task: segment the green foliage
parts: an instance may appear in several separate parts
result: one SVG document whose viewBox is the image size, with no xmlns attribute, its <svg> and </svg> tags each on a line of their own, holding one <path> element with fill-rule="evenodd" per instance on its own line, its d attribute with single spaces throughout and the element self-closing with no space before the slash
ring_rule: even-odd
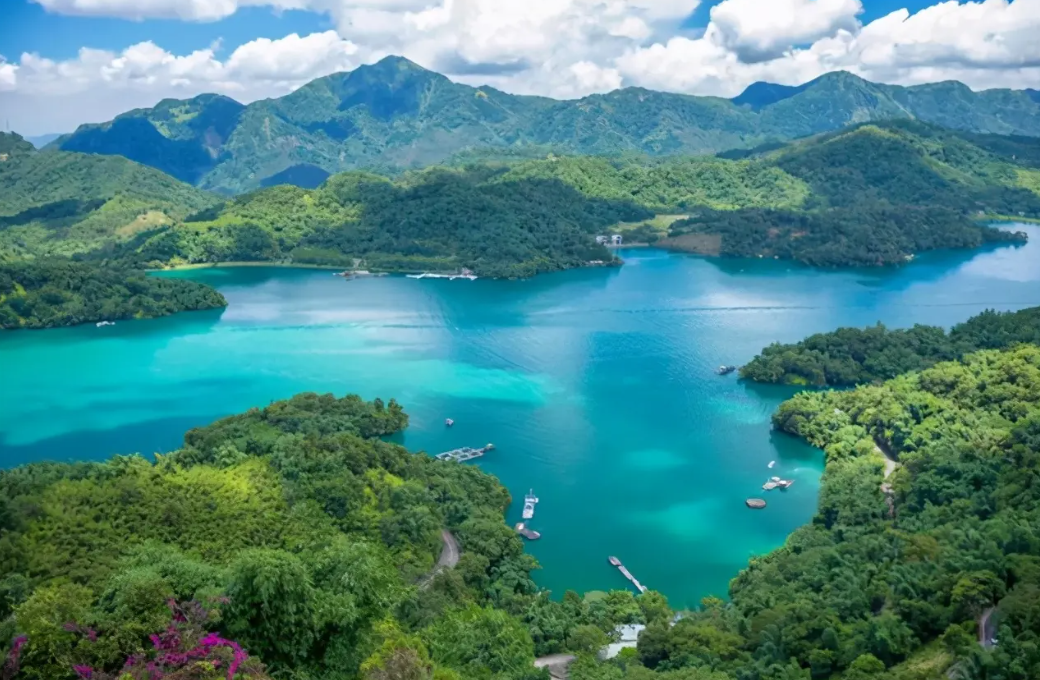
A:
<svg viewBox="0 0 1040 680">
<path fill-rule="evenodd" d="M 36 151 L 14 134 L 0 133 L 0 148 L 16 148 L 20 151 L 0 151 L 0 157 L 7 153 L 6 160 L 0 161 L 0 261 L 5 251 L 10 256 L 70 255 L 95 251 L 104 251 L 131 240 L 139 234 L 160 228 L 217 202 L 217 197 L 184 184 L 157 170 L 130 161 L 118 155 L 105 156 L 53 151 Z"/>
<path fill-rule="evenodd" d="M 150 462 L 139 456 L 115 457 L 104 463 L 38 464 L 0 471 L 0 546 L 0 615 L 7 619 L 0 631 L 30 635 L 22 657 L 22 673 L 29 678 L 71 678 L 73 664 L 89 664 L 99 673 L 118 670 L 126 657 L 151 651 L 150 635 L 167 628 L 170 600 L 212 603 L 219 609 L 211 624 L 266 664 L 274 675 L 332 680 L 347 677 L 391 678 L 398 671 L 424 680 L 458 680 L 471 661 L 447 650 L 445 639 L 456 638 L 495 668 L 495 678 L 520 680 L 532 674 L 533 642 L 517 615 L 491 607 L 493 598 L 510 601 L 518 615 L 536 591 L 529 575 L 535 561 L 523 555 L 521 541 L 501 520 L 510 497 L 497 481 L 472 467 L 440 462 L 378 439 L 404 427 L 408 420 L 398 403 L 304 394 L 188 432 L 183 448 Z M 441 530 L 457 532 L 472 566 L 467 575 L 482 587 L 468 588 L 454 570 L 419 588 L 441 550 Z M 501 532 L 485 526 L 494 517 Z"/>
<path fill-rule="evenodd" d="M 160 317 L 183 311 L 212 309 L 226 306 L 227 302 L 216 290 L 196 282 L 147 276 L 142 272 L 122 267 L 49 258 L 40 260 L 0 264 L 0 328 L 9 329 L 55 327 L 118 319 Z"/>
<path fill-rule="evenodd" d="M 281 181 L 313 184 L 322 174 L 360 168 L 396 170 L 426 166 L 454 159 L 515 159 L 550 153 L 610 155 L 633 153 L 655 156 L 710 153 L 796 138 L 845 127 L 851 121 L 914 119 L 978 133 L 1038 135 L 1038 103 L 1026 93 L 996 90 L 975 93 L 959 83 L 941 83 L 908 88 L 871 83 L 846 73 L 832 73 L 797 88 L 758 83 L 733 100 L 662 93 L 633 87 L 565 102 L 460 85 L 397 56 L 376 64 L 318 79 L 284 97 L 243 106 L 224 97 L 206 95 L 183 101 L 166 100 L 151 108 L 127 112 L 109 123 L 83 126 L 60 142 L 62 149 L 123 156 L 153 166 L 187 182 L 226 193 L 238 193 Z"/>
<path fill-rule="evenodd" d="M 985 312 L 953 327 L 949 334 L 940 328 L 921 325 L 908 329 L 889 330 L 880 324 L 865 329 L 843 328 L 827 333 L 818 334 L 792 345 L 774 344 L 766 348 L 740 371 L 742 377 L 759 382 L 822 386 L 849 386 L 893 378 L 904 373 L 925 369 L 941 361 L 953 360 L 979 349 L 1001 349 L 1020 343 L 1040 344 L 1040 308 L 1031 308 L 1013 313 Z"/>
</svg>

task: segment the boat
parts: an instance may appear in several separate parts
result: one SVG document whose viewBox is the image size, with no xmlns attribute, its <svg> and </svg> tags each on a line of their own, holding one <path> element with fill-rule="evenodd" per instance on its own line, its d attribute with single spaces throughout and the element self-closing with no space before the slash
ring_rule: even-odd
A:
<svg viewBox="0 0 1040 680">
<path fill-rule="evenodd" d="M 454 425 L 454 421 L 452 419 L 448 418 L 445 420 L 445 424 L 447 427 L 451 427 Z"/>
<path fill-rule="evenodd" d="M 96 327 L 100 327 L 113 326 L 115 325 L 115 323 L 110 321 L 101 321 L 96 323 Z"/>
<path fill-rule="evenodd" d="M 794 480 L 780 480 L 777 484 L 781 490 L 785 490 L 794 484 Z"/>
<path fill-rule="evenodd" d="M 770 461 L 769 465 L 768 463 L 768 468 L 771 469 L 775 466 L 776 462 L 777 461 Z"/>
<path fill-rule="evenodd" d="M 618 567 L 622 566 L 622 564 L 619 559 L 613 556 L 609 556 L 608 559 L 609 563 L 613 566 Z"/>
<path fill-rule="evenodd" d="M 727 375 L 732 373 L 737 370 L 737 366 L 728 365 L 724 365 L 719 367 L 715 372 L 719 375 Z"/>
<path fill-rule="evenodd" d="M 762 486 L 763 490 L 769 491 L 774 489 L 778 487 L 778 482 L 768 481 Z"/>
<path fill-rule="evenodd" d="M 521 522 L 516 525 L 515 529 L 520 535 L 529 540 L 538 540 L 542 535 L 538 532 L 530 529 L 526 527 L 525 523 Z"/>
<path fill-rule="evenodd" d="M 533 518 L 535 510 L 535 505 L 540 501 L 533 493 L 533 489 L 525 496 L 522 514 L 523 519 L 528 520 Z"/>
</svg>

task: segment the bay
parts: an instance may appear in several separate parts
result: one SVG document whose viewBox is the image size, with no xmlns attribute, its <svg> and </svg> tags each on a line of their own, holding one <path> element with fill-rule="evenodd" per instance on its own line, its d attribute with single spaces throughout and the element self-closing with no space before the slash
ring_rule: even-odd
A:
<svg viewBox="0 0 1040 680">
<path fill-rule="evenodd" d="M 523 494 L 532 487 L 540 499 L 533 525 L 544 538 L 527 546 L 543 565 L 536 579 L 553 591 L 621 588 L 627 584 L 606 558 L 617 555 L 645 585 L 662 591 L 680 608 L 710 594 L 722 595 L 748 559 L 779 546 L 794 528 L 812 519 L 823 461 L 819 450 L 771 431 L 769 416 L 791 389 L 750 385 L 713 373 L 718 365 L 744 363 L 771 341 L 789 341 L 844 325 L 951 325 L 988 308 L 1011 310 L 1040 304 L 1040 227 L 1022 226 L 1032 236 L 1029 245 L 966 253 L 931 253 L 903 269 L 827 272 L 772 261 L 710 260 L 647 249 L 624 250 L 624 268 L 570 271 L 523 281 L 419 281 L 398 277 L 345 281 L 322 271 L 262 268 L 200 270 L 171 273 L 217 285 L 231 303 L 227 309 L 115 325 L 0 333 L 0 467 L 40 460 L 102 459 L 112 454 L 176 449 L 186 429 L 305 390 L 399 399 L 411 416 L 411 427 L 397 439 L 413 450 L 438 451 L 493 442 L 497 449 L 476 464 L 501 479 L 515 497 L 506 519 L 518 522 Z M 765 511 L 749 511 L 743 504 L 773 474 L 796 480 L 789 492 L 770 492 Z"/>
</svg>

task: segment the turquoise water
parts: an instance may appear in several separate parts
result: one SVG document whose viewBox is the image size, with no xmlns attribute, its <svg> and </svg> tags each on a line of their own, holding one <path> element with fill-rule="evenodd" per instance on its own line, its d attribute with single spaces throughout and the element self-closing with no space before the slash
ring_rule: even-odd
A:
<svg viewBox="0 0 1040 680">
<path fill-rule="evenodd" d="M 933 323 L 947 326 L 989 307 L 1013 309 L 1040 304 L 1040 229 L 1030 226 L 1031 245 L 969 254 L 933 254 L 897 271 L 825 272 L 762 261 L 714 261 L 650 250 L 625 250 L 626 267 L 565 272 L 525 281 L 419 281 L 395 277 L 345 281 L 320 271 L 273 269 L 208 270 L 179 273 L 217 285 L 230 301 L 228 309 L 118 325 L 0 334 L 0 466 L 42 459 L 100 459 L 112 453 L 174 449 L 185 429 L 307 389 L 397 398 L 411 414 L 411 428 L 400 438 L 407 446 L 432 452 L 493 441 L 498 449 L 477 463 L 506 483 L 517 500 L 532 486 L 541 499 L 533 525 L 544 536 L 528 548 L 542 562 L 537 581 L 556 592 L 624 587 L 625 583 L 605 558 L 618 555 L 643 583 L 666 593 L 677 606 L 693 604 L 706 594 L 725 594 L 728 582 L 751 556 L 776 548 L 791 530 L 812 518 L 816 500 L 822 455 L 799 441 L 770 432 L 769 416 L 790 390 L 749 386 L 712 372 L 721 363 L 743 363 L 771 341 L 791 341 L 841 325 Z M 771 492 L 767 510 L 751 512 L 743 504 L 772 473 L 797 480 L 788 493 Z M 515 501 L 507 519 L 518 522 L 521 507 Z"/>
</svg>

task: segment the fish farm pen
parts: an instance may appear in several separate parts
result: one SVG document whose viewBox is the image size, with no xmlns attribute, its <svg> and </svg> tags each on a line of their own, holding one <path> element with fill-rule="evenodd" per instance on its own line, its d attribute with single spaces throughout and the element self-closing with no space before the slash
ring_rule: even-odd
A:
<svg viewBox="0 0 1040 680">
<path fill-rule="evenodd" d="M 463 462 L 475 459 L 481 457 L 486 453 L 494 449 L 494 445 L 489 443 L 485 447 L 481 448 L 464 447 L 441 453 L 435 456 L 438 460 L 445 461 Z"/>
</svg>

